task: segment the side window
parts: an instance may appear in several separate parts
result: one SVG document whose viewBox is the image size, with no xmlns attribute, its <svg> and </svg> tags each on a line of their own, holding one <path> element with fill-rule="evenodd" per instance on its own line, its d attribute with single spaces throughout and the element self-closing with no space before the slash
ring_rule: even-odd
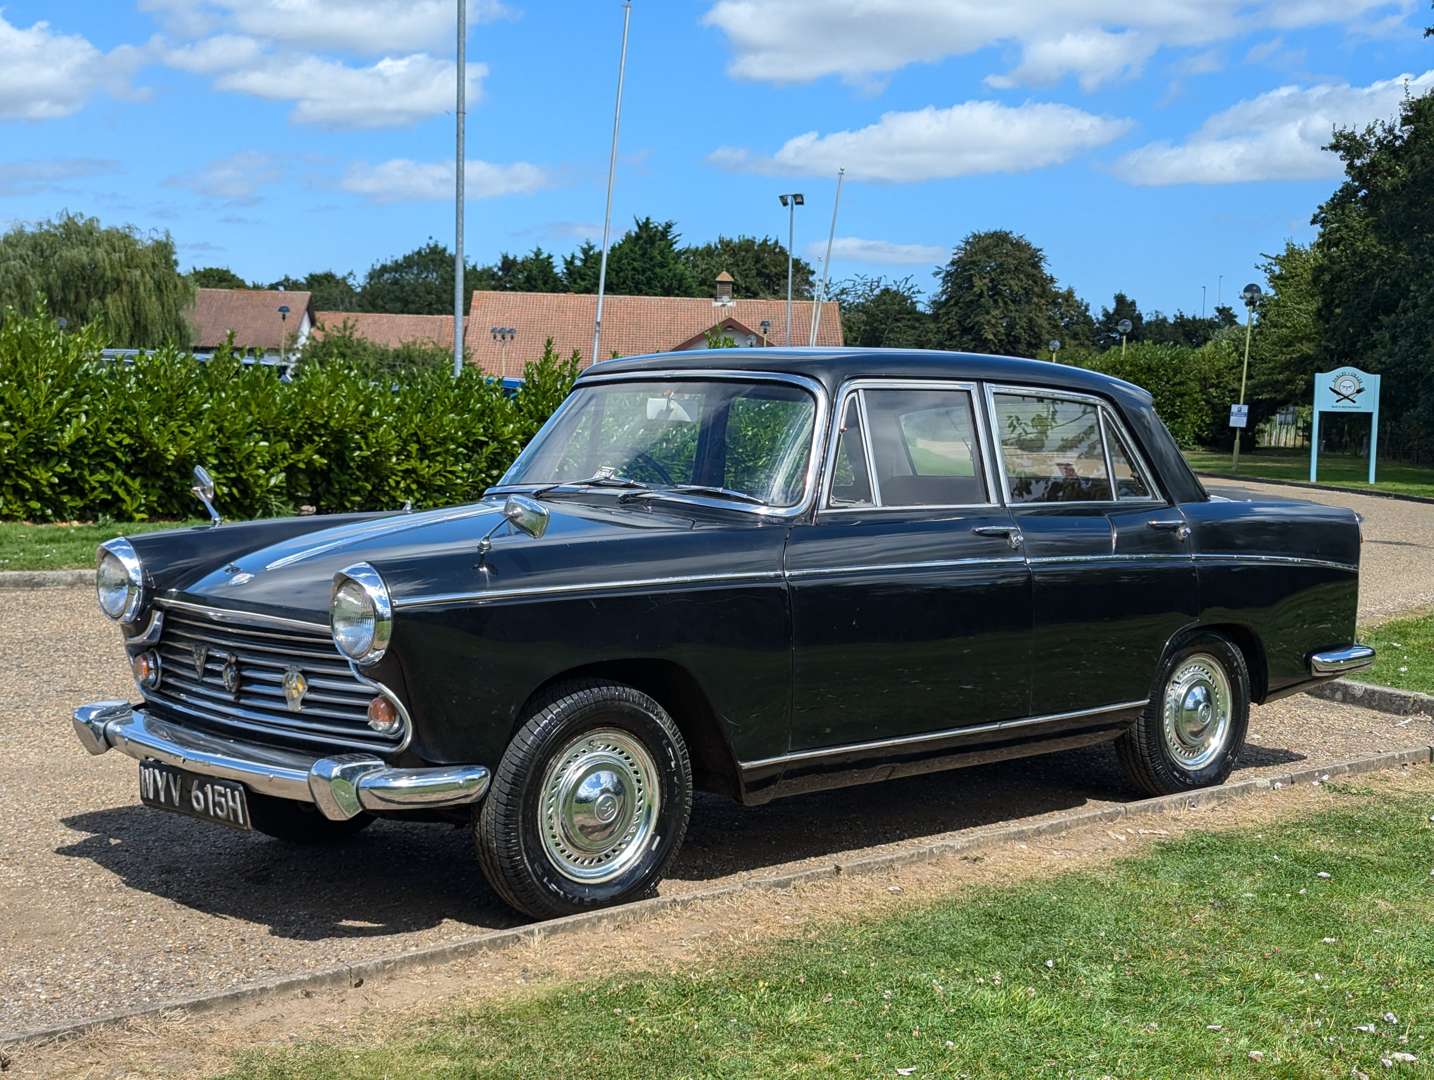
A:
<svg viewBox="0 0 1434 1080">
<path fill-rule="evenodd" d="M 1149 499 L 1153 494 L 1147 482 L 1134 464 L 1134 459 L 1118 427 L 1103 416 L 1103 422 L 1106 434 L 1117 498 L 1122 499 Z"/>
<path fill-rule="evenodd" d="M 1099 410 L 1091 403 L 1054 397 L 995 392 L 993 424 L 1001 453 L 1011 504 L 1101 501 L 1112 501 L 1112 488 L 1107 471 Z"/>
<path fill-rule="evenodd" d="M 880 504 L 891 507 L 980 505 L 990 501 L 984 480 L 971 393 L 956 389 L 866 389 L 861 391 L 864 397 Z"/>
<path fill-rule="evenodd" d="M 866 459 L 858 396 L 852 393 L 847 399 L 836 443 L 830 492 L 830 505 L 835 506 L 872 506 L 873 501 Z"/>
</svg>

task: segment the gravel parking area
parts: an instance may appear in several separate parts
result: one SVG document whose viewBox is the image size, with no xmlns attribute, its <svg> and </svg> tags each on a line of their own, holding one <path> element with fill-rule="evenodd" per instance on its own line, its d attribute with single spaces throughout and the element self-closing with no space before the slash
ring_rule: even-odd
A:
<svg viewBox="0 0 1434 1080">
<path fill-rule="evenodd" d="M 116 753 L 91 759 L 74 740 L 67 714 L 76 703 L 131 694 L 115 629 L 100 615 L 88 588 L 6 592 L 9 608 L 0 628 L 0 759 L 5 770 L 0 792 L 0 1035 L 60 1023 L 463 938 L 518 921 L 491 896 L 470 853 L 467 830 L 380 822 L 343 848 L 298 851 L 256 835 L 234 833 L 138 805 L 135 762 Z M 711 797 L 699 800 L 682 858 L 665 889 L 675 895 L 722 882 L 826 863 L 842 853 L 891 850 L 969 831 L 1129 799 L 1110 748 L 1098 749 L 795 798 L 748 810 Z M 1434 725 L 1427 717 L 1399 718 L 1299 695 L 1256 710 L 1239 776 L 1246 777 L 1434 742 Z M 1434 602 L 1434 508 L 1358 496 L 1339 497 L 1367 514 L 1362 617 L 1371 620 Z"/>
</svg>

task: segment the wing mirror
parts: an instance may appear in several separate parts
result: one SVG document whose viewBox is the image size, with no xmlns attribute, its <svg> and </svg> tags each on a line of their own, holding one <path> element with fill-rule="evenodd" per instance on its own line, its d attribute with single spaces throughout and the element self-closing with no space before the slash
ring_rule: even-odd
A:
<svg viewBox="0 0 1434 1080">
<path fill-rule="evenodd" d="M 507 521 L 533 538 L 540 538 L 545 532 L 548 526 L 550 517 L 549 511 L 539 502 L 526 496 L 517 494 L 508 496 L 503 507 L 503 516 Z"/>
<path fill-rule="evenodd" d="M 195 466 L 193 473 L 195 483 L 191 490 L 194 495 L 202 502 L 209 514 L 212 527 L 221 524 L 222 520 L 214 505 L 215 489 L 213 479 L 203 466 Z"/>
</svg>

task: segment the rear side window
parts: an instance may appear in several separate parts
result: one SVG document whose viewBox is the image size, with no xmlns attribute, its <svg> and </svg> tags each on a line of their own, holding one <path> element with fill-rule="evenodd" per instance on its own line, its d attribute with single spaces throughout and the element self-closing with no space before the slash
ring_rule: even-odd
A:
<svg viewBox="0 0 1434 1080">
<path fill-rule="evenodd" d="M 972 396 L 962 389 L 862 389 L 881 506 L 899 507 L 980 505 L 989 501 L 983 477 Z"/>
<path fill-rule="evenodd" d="M 993 422 L 1006 477 L 1008 500 L 1013 503 L 1046 503 L 1112 501 L 1114 495 L 1106 463 L 1099 409 L 1092 403 L 1061 398 L 999 392 L 993 394 L 994 413 Z"/>
</svg>

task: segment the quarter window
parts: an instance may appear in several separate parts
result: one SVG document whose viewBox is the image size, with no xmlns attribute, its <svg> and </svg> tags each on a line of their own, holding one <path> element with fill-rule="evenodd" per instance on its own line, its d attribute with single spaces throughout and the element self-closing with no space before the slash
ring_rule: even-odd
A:
<svg viewBox="0 0 1434 1080">
<path fill-rule="evenodd" d="M 858 394 L 848 396 L 838 433 L 830 492 L 830 505 L 846 507 L 873 505 Z"/>
<path fill-rule="evenodd" d="M 1152 493 L 1146 481 L 1134 464 L 1133 459 L 1124 437 L 1116 426 L 1103 416 L 1103 424 L 1108 442 L 1116 494 L 1119 499 L 1148 499 L 1152 497 Z"/>
<path fill-rule="evenodd" d="M 1108 473 L 1099 411 L 1094 404 L 1062 398 L 996 392 L 994 399 L 994 423 L 1006 476 L 1008 497 L 1011 503 L 1040 503 L 1112 501 L 1112 487 Z"/>
</svg>

